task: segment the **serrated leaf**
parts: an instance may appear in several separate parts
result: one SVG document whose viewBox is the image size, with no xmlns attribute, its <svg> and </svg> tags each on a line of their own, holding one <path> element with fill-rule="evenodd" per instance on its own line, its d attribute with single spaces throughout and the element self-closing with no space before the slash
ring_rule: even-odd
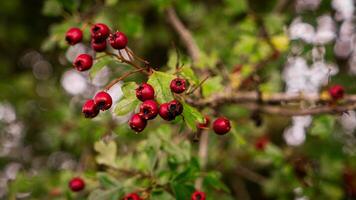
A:
<svg viewBox="0 0 356 200">
<path fill-rule="evenodd" d="M 221 84 L 222 78 L 220 76 L 217 76 L 210 78 L 205 81 L 202 85 L 202 90 L 204 98 L 205 97 L 207 97 L 222 90 L 223 89 L 223 85 Z"/>
<path fill-rule="evenodd" d="M 173 100 L 173 96 L 170 90 L 170 87 L 169 87 L 171 80 L 172 80 L 176 77 L 172 75 L 167 73 L 156 71 L 154 71 L 154 72 L 150 77 L 148 81 L 148 83 L 154 87 L 155 91 L 156 99 L 158 103 L 164 103 Z"/>
<path fill-rule="evenodd" d="M 93 64 L 92 68 L 91 68 L 89 73 L 91 78 L 94 78 L 97 73 L 106 66 L 110 63 L 116 61 L 113 58 L 109 57 L 102 57 Z"/>
<path fill-rule="evenodd" d="M 122 89 L 121 87 L 124 96 L 127 97 L 131 97 L 136 95 L 136 88 L 139 86 L 134 82 L 126 82 L 122 85 Z"/>
<path fill-rule="evenodd" d="M 183 66 L 180 72 L 181 75 L 185 78 L 191 81 L 195 84 L 198 84 L 199 82 L 199 80 L 195 74 L 191 67 L 185 66 Z"/>
<path fill-rule="evenodd" d="M 98 154 L 96 157 L 96 160 L 98 164 L 106 165 L 108 166 L 115 167 L 117 166 L 115 161 L 116 159 L 117 147 L 115 142 L 114 141 L 110 141 L 107 143 L 103 142 L 105 141 L 100 140 L 100 141 L 95 142 L 94 147 L 95 151 L 99 153 Z"/>
<path fill-rule="evenodd" d="M 119 116 L 122 116 L 127 114 L 135 109 L 139 103 L 139 100 L 137 98 L 133 97 L 128 97 L 130 98 L 123 97 L 115 106 L 114 113 Z"/>
<path fill-rule="evenodd" d="M 182 104 L 183 106 L 183 112 L 182 114 L 184 118 L 184 120 L 188 126 L 189 127 L 194 131 L 196 131 L 196 124 L 198 123 L 202 123 L 204 122 L 204 118 L 202 114 L 195 108 L 183 102 Z"/>
</svg>

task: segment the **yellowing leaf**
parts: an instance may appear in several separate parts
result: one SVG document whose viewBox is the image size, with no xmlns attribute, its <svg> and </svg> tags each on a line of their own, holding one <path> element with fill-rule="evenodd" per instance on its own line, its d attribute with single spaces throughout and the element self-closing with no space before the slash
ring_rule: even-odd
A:
<svg viewBox="0 0 356 200">
<path fill-rule="evenodd" d="M 111 167 L 115 167 L 117 166 L 115 161 L 116 159 L 117 147 L 115 142 L 114 141 L 110 141 L 107 143 L 106 144 L 103 140 L 95 142 L 94 147 L 95 151 L 99 153 L 98 154 L 96 157 L 96 160 L 98 164 L 106 165 Z"/>
<path fill-rule="evenodd" d="M 277 35 L 272 37 L 271 40 L 272 44 L 276 47 L 277 50 L 282 52 L 287 50 L 289 46 L 289 39 L 286 35 L 282 34 L 284 35 Z"/>
</svg>

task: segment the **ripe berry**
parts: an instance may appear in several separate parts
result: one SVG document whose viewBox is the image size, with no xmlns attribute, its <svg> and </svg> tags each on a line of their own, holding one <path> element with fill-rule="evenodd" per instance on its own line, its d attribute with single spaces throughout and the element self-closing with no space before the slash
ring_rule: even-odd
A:
<svg viewBox="0 0 356 200">
<path fill-rule="evenodd" d="M 105 111 L 103 110 L 108 110 L 112 105 L 112 100 L 111 96 L 106 92 L 102 91 L 98 93 L 97 93 L 94 98 L 94 102 L 97 108 L 102 110 Z"/>
<path fill-rule="evenodd" d="M 204 117 L 204 122 L 202 123 L 198 123 L 197 126 L 198 129 L 207 129 L 210 124 L 210 118 L 207 116 Z"/>
<path fill-rule="evenodd" d="M 213 123 L 213 129 L 215 132 L 215 133 L 219 135 L 223 135 L 229 132 L 231 128 L 230 122 L 227 118 L 223 117 L 220 117 L 216 119 Z"/>
<path fill-rule="evenodd" d="M 182 114 L 183 110 L 183 106 L 182 105 L 179 101 L 176 100 L 172 100 L 171 103 L 170 101 L 168 107 L 170 112 L 174 114 L 174 116 L 178 116 L 178 115 Z"/>
<path fill-rule="evenodd" d="M 170 84 L 170 88 L 172 92 L 179 94 L 185 91 L 186 89 L 186 80 L 181 78 L 176 78 L 172 80 Z"/>
<path fill-rule="evenodd" d="M 140 107 L 140 113 L 143 118 L 147 120 L 154 119 L 158 114 L 158 104 L 153 100 L 147 100 L 143 102 Z"/>
<path fill-rule="evenodd" d="M 87 70 L 91 68 L 93 64 L 93 60 L 92 56 L 91 56 L 87 54 L 81 54 L 78 56 L 77 57 L 73 63 L 74 67 L 79 71 L 83 71 Z"/>
<path fill-rule="evenodd" d="M 85 183 L 83 179 L 79 177 L 75 177 L 70 180 L 68 185 L 70 189 L 74 192 L 77 192 L 83 190 L 85 187 Z"/>
<path fill-rule="evenodd" d="M 99 112 L 99 110 L 94 102 L 94 100 L 90 99 L 91 100 L 87 100 L 84 104 L 82 108 L 82 112 L 86 118 L 93 118 L 97 116 Z"/>
<path fill-rule="evenodd" d="M 91 35 L 92 39 L 96 41 L 97 42 L 103 41 L 107 39 L 110 33 L 110 30 L 108 26 L 104 24 L 100 23 L 96 23 L 98 24 L 94 24 L 91 28 Z"/>
<path fill-rule="evenodd" d="M 192 194 L 191 199 L 192 200 L 205 200 L 206 198 L 206 196 L 204 192 L 198 191 L 196 191 Z"/>
<path fill-rule="evenodd" d="M 94 51 L 98 52 L 102 52 L 106 50 L 106 40 L 101 41 L 97 41 L 93 40 L 91 42 L 91 46 Z"/>
<path fill-rule="evenodd" d="M 175 117 L 174 113 L 170 112 L 169 109 L 169 103 L 164 103 L 160 105 L 159 110 L 159 115 L 165 120 L 170 121 L 175 119 Z"/>
<path fill-rule="evenodd" d="M 129 121 L 129 125 L 133 131 L 139 132 L 143 131 L 147 124 L 147 120 L 140 116 L 142 115 L 138 114 L 134 114 Z"/>
<path fill-rule="evenodd" d="M 344 90 L 343 86 L 339 85 L 335 85 L 331 87 L 330 87 L 328 91 L 330 96 L 331 96 L 333 100 L 338 100 L 343 98 L 344 94 Z"/>
<path fill-rule="evenodd" d="M 141 200 L 140 196 L 139 195 L 135 193 L 133 193 L 126 195 L 124 198 L 124 200 Z"/>
<path fill-rule="evenodd" d="M 136 96 L 139 100 L 144 101 L 152 99 L 154 99 L 154 95 L 155 95 L 154 89 L 150 84 L 144 83 L 140 85 L 136 90 Z"/>
<path fill-rule="evenodd" d="M 115 32 L 114 34 L 110 34 L 109 41 L 111 46 L 115 49 L 123 49 L 127 46 L 128 40 L 128 39 L 124 33 L 120 32 Z"/>
<path fill-rule="evenodd" d="M 69 43 L 67 44 L 74 45 L 82 41 L 83 35 L 82 31 L 78 28 L 75 27 L 71 28 L 66 32 L 65 40 Z"/>
<path fill-rule="evenodd" d="M 256 150 L 258 150 L 263 151 L 266 147 L 269 142 L 269 140 L 267 136 L 262 136 L 260 137 L 256 140 L 256 141 L 254 145 Z"/>
</svg>

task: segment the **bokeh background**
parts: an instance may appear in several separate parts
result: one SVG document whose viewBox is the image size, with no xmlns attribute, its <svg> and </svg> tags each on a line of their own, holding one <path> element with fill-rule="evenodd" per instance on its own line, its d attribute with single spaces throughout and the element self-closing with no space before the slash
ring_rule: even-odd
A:
<svg viewBox="0 0 356 200">
<path fill-rule="evenodd" d="M 89 193 L 97 188 L 103 175 L 113 177 L 98 159 L 101 149 L 93 146 L 103 141 L 115 141 L 115 153 L 107 149 L 101 151 L 115 156 L 115 162 L 124 163 L 127 168 L 135 168 L 135 163 L 143 163 L 139 169 L 145 171 L 145 162 L 152 158 L 158 150 L 147 150 L 147 146 L 162 146 L 161 152 L 168 154 L 161 159 L 168 162 L 170 171 L 183 172 L 176 165 L 188 168 L 197 156 L 198 146 L 191 132 L 185 131 L 184 141 L 178 132 L 179 126 L 157 122 L 141 134 L 135 134 L 125 125 L 129 115 L 117 116 L 113 110 L 90 121 L 81 115 L 81 104 L 105 86 L 111 79 L 123 73 L 127 69 L 118 63 L 106 63 L 90 73 L 79 73 L 72 68 L 71 62 L 79 53 L 90 52 L 87 42 L 68 47 L 64 39 L 65 31 L 72 26 L 82 27 L 87 22 L 103 22 L 126 33 L 129 38 L 129 47 L 163 71 L 175 64 L 176 48 L 180 51 L 182 62 L 189 66 L 190 61 L 185 48 L 177 34 L 167 21 L 165 8 L 172 6 L 192 33 L 202 52 L 202 57 L 197 66 L 213 71 L 215 75 L 207 84 L 212 87 L 211 94 L 224 87 L 223 77 L 215 67 L 222 62 L 234 80 L 239 84 L 240 72 L 248 74 L 253 66 L 276 51 L 278 55 L 259 72 L 262 82 L 259 86 L 263 92 L 294 92 L 321 93 L 329 84 L 342 84 L 348 94 L 356 93 L 356 61 L 355 0 L 343 0 L 170 0 L 12 0 L 0 2 L 0 199 L 86 199 Z M 352 111 L 339 115 L 322 115 L 287 118 L 278 116 L 262 115 L 256 119 L 251 112 L 237 105 L 222 107 L 219 111 L 233 120 L 235 125 L 232 135 L 220 137 L 214 135 L 210 137 L 208 162 L 205 170 L 214 177 L 203 183 L 211 199 L 293 199 L 297 200 L 330 199 L 356 199 L 356 112 Z M 74 176 L 84 176 L 88 185 L 87 190 L 81 194 L 72 194 L 67 187 L 67 181 Z M 121 82 L 109 91 L 115 102 L 122 96 Z M 159 194 L 151 199 L 174 199 L 174 196 Z M 145 81 L 145 77 L 139 75 L 128 78 L 137 82 Z M 121 174 L 117 179 L 123 182 L 132 177 Z M 185 177 L 190 180 L 195 178 L 195 171 Z M 89 38 L 88 27 L 84 37 Z M 190 186 L 179 191 L 191 190 Z M 249 90 L 249 84 L 243 88 Z"/>
</svg>

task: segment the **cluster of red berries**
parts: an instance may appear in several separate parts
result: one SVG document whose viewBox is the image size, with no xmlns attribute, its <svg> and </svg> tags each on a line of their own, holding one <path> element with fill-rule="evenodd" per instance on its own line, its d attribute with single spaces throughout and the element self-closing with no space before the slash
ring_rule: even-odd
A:
<svg viewBox="0 0 356 200">
<path fill-rule="evenodd" d="M 147 124 L 147 120 L 151 120 L 155 118 L 158 114 L 165 120 L 169 121 L 173 120 L 178 116 L 182 114 L 183 110 L 183 106 L 179 101 L 175 100 L 158 105 L 158 103 L 154 100 L 155 96 L 155 90 L 151 85 L 147 83 L 142 83 L 136 90 L 136 96 L 139 100 L 143 102 L 140 106 L 139 113 L 134 114 L 131 118 L 128 123 L 132 130 L 139 132 L 143 131 Z M 177 78 L 171 81 L 171 91 L 175 93 L 180 93 L 184 92 L 186 88 L 186 84 L 185 79 Z"/>
<path fill-rule="evenodd" d="M 91 37 L 91 48 L 97 52 L 101 52 L 105 51 L 107 46 L 107 42 L 109 42 L 112 48 L 119 50 L 127 47 L 128 39 L 124 33 L 117 31 L 112 34 L 108 26 L 102 23 L 98 23 L 93 25 L 90 29 Z M 73 62 L 74 67 L 79 71 L 84 71 L 88 70 L 92 67 L 93 63 L 93 59 L 91 55 L 87 54 L 80 54 Z M 83 33 L 81 29 L 75 27 L 71 28 L 67 31 L 65 38 L 69 45 L 74 45 L 82 41 L 83 37 Z"/>
<path fill-rule="evenodd" d="M 104 111 L 109 109 L 112 105 L 112 99 L 110 95 L 106 92 L 102 91 L 95 95 L 93 99 L 90 99 L 85 102 L 82 108 L 82 111 L 85 117 L 88 118 L 93 118 L 97 116 L 100 110 Z"/>
</svg>

